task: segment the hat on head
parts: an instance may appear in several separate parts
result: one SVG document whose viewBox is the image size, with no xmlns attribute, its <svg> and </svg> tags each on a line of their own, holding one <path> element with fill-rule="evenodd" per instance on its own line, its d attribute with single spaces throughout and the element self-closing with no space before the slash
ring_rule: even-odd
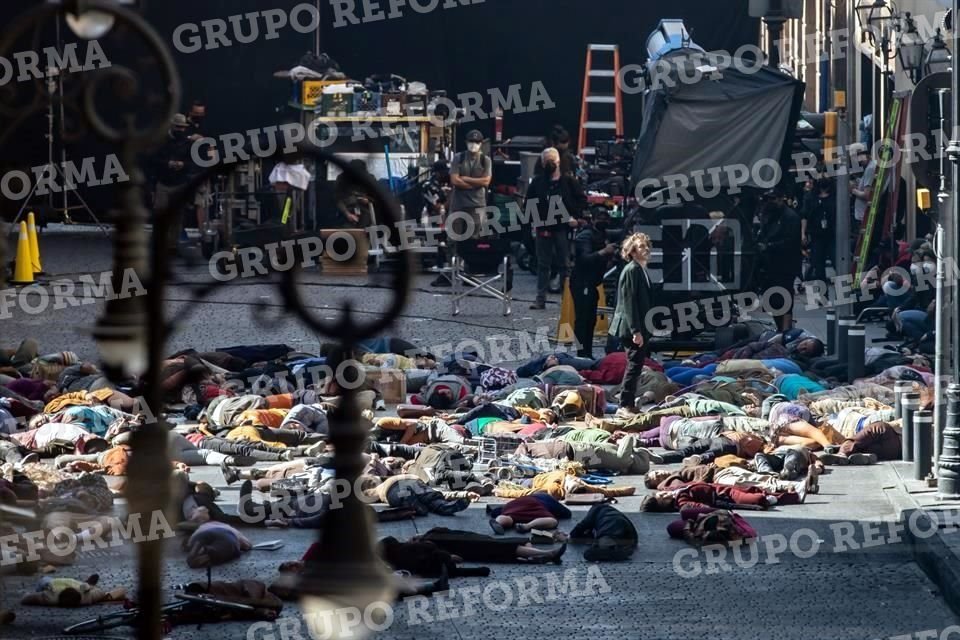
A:
<svg viewBox="0 0 960 640">
<path fill-rule="evenodd" d="M 180 113 L 176 113 L 173 118 L 171 124 L 176 127 L 187 127 L 188 123 L 187 119 L 185 115 Z"/>
<path fill-rule="evenodd" d="M 479 130 L 474 129 L 469 132 L 466 137 L 467 142 L 483 142 L 484 138 L 482 134 Z"/>
</svg>

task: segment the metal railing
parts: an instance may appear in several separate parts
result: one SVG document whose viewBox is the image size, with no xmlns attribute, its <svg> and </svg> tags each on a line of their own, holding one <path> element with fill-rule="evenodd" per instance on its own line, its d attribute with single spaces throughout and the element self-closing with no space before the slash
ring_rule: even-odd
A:
<svg viewBox="0 0 960 640">
<path fill-rule="evenodd" d="M 69 0 L 40 4 L 7 24 L 0 39 L 0 55 L 10 59 L 15 43 L 32 34 L 35 50 L 41 30 L 69 13 L 104 12 L 114 16 L 113 31 L 147 48 L 148 55 L 136 59 L 147 68 L 138 70 L 111 61 L 111 67 L 69 75 L 75 89 L 62 97 L 93 133 L 115 151 L 129 180 L 117 184 L 115 198 L 118 210 L 114 216 L 114 282 L 123 282 L 123 274 L 133 269 L 147 294 L 109 300 L 93 334 L 103 352 L 103 372 L 113 379 L 139 374 L 139 390 L 148 408 L 157 416 L 163 399 L 160 377 L 167 339 L 178 324 L 204 299 L 226 283 L 214 282 L 192 287 L 192 302 L 168 319 L 164 296 L 174 263 L 170 235 L 179 229 L 179 212 L 203 183 L 228 171 L 228 166 L 213 167 L 190 182 L 165 210 L 155 212 L 151 231 L 147 230 L 150 215 L 144 204 L 145 177 L 138 158 L 162 141 L 181 100 L 180 79 L 173 57 L 160 35 L 137 13 L 108 0 Z M 300 583 L 301 603 L 308 610 L 356 603 L 368 593 L 382 599 L 387 576 L 372 550 L 372 528 L 368 509 L 353 493 L 332 511 L 318 539 L 321 551 L 316 562 L 308 563 Z M 272 275 L 286 312 L 293 314 L 313 331 L 338 342 L 329 359 L 333 370 L 353 355 L 354 345 L 387 329 L 405 306 L 410 269 L 398 269 L 393 275 L 394 296 L 388 309 L 366 326 L 358 320 L 349 301 L 343 301 L 339 319 L 328 323 L 315 318 L 301 299 L 295 268 Z M 171 463 L 167 454 L 167 424 L 161 419 L 134 434 L 126 493 L 131 516 L 169 511 Z M 345 389 L 343 399 L 330 416 L 330 440 L 334 448 L 334 472 L 353 486 L 363 467 L 362 449 L 367 436 L 352 389 Z M 161 625 L 163 540 L 137 544 L 137 600 L 143 615 L 138 622 L 137 637 L 146 640 L 161 640 Z M 37 90 L 24 101 L 22 91 L 0 92 L 0 116 L 9 120 L 0 131 L 0 149 L 18 127 L 43 109 L 44 80 L 24 84 Z M 385 224 L 401 220 L 398 204 L 373 181 L 338 158 L 314 148 L 300 148 L 297 152 L 338 166 L 368 190 Z M 161 105 L 151 123 L 137 125 L 142 104 Z M 147 74 L 162 85 L 159 95 L 140 96 Z M 112 97 L 109 116 L 97 107 L 105 94 Z M 254 315 L 263 315 L 264 308 L 257 308 Z M 117 106 L 129 107 L 118 115 Z M 142 360 L 144 367 L 129 366 Z M 272 159 L 286 156 L 281 150 Z"/>
</svg>

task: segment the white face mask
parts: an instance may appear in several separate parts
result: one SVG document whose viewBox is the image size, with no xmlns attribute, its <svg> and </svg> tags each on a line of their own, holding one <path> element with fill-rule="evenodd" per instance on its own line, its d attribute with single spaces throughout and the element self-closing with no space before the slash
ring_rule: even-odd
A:
<svg viewBox="0 0 960 640">
<path fill-rule="evenodd" d="M 479 152 L 481 148 L 481 144 L 476 142 L 470 142 L 468 143 L 467 144 L 467 148 L 470 152 L 475 153 Z"/>
</svg>

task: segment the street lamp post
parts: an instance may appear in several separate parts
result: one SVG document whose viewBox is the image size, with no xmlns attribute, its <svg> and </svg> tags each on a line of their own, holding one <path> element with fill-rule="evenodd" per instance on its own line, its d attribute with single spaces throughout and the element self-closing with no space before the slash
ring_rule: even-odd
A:
<svg viewBox="0 0 960 640">
<path fill-rule="evenodd" d="M 925 44 L 918 32 L 910 12 L 906 12 L 904 20 L 904 30 L 900 38 L 898 49 L 898 55 L 903 69 L 910 77 L 912 82 L 916 84 L 920 77 L 924 61 Z"/>
<path fill-rule="evenodd" d="M 183 187 L 164 211 L 155 212 L 152 235 L 146 232 L 148 213 L 143 204 L 144 177 L 138 159 L 165 136 L 181 99 L 179 74 L 165 40 L 123 0 L 48 0 L 10 21 L 0 36 L 0 57 L 10 57 L 19 38 L 50 20 L 70 19 L 70 26 L 79 37 L 106 37 L 115 26 L 131 32 L 145 44 L 147 52 L 135 59 L 150 66 L 150 79 L 160 81 L 160 96 L 143 89 L 144 76 L 117 62 L 93 75 L 77 74 L 83 120 L 103 142 L 116 149 L 128 180 L 118 187 L 118 211 L 114 241 L 114 284 L 119 285 L 132 272 L 144 286 L 145 295 L 110 300 L 94 331 L 106 375 L 116 380 L 141 374 L 138 387 L 148 409 L 158 416 L 162 398 L 161 376 L 166 341 L 175 325 L 199 305 L 190 303 L 168 318 L 164 295 L 172 258 L 167 240 L 181 210 L 202 184 L 230 170 L 227 166 L 212 167 Z M 386 570 L 373 552 L 368 509 L 354 490 L 348 492 L 319 535 L 320 554 L 307 562 L 300 590 L 307 613 L 327 613 L 332 607 L 347 606 L 361 607 L 379 599 L 392 602 L 392 588 Z M 353 344 L 386 332 L 406 304 L 410 268 L 396 270 L 390 306 L 368 325 L 361 325 L 348 302 L 338 305 L 342 312 L 336 324 L 315 319 L 300 296 L 296 281 L 299 264 L 295 261 L 292 269 L 275 273 L 285 312 L 294 315 L 314 333 L 340 342 L 332 358 L 333 366 L 351 356 Z M 132 456 L 126 492 L 130 515 L 153 515 L 170 509 L 170 462 L 167 455 L 167 426 L 161 418 L 135 431 L 131 441 Z M 354 488 L 363 466 L 362 449 L 370 427 L 361 421 L 351 386 L 330 416 L 330 440 L 334 447 L 333 465 L 338 477 Z M 161 622 L 163 537 L 137 544 L 137 601 L 140 608 L 135 635 L 141 640 L 162 640 Z M 398 206 L 368 174 L 361 173 L 337 156 L 306 146 L 296 151 L 336 166 L 367 192 L 386 225 L 401 219 Z M 128 110 L 106 114 L 98 110 L 97 92 L 111 87 L 118 93 L 112 106 L 135 105 Z M 154 119 L 145 125 L 136 118 L 141 102 L 155 105 Z M 191 302 L 196 303 L 216 291 L 221 282 L 198 286 Z M 0 145 L 9 140 L 13 127 L 0 127 Z M 25 118 L 37 110 L 35 106 L 16 111 L 17 118 Z M 291 153 L 281 149 L 266 161 L 283 159 Z M 1 107 L 10 96 L 1 94 Z M 139 88 L 148 95 L 133 96 Z M 0 109 L 5 116 L 12 110 Z"/>
</svg>

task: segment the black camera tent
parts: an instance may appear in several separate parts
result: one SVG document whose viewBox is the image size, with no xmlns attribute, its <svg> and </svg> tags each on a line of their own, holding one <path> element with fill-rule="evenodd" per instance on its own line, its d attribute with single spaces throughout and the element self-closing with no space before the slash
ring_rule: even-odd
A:
<svg viewBox="0 0 960 640">
<path fill-rule="evenodd" d="M 645 104 L 643 126 L 638 142 L 631 182 L 632 188 L 667 184 L 664 179 L 670 176 L 690 176 L 699 173 L 698 180 L 708 187 L 730 187 L 732 175 L 737 187 L 763 187 L 756 180 L 758 175 L 766 182 L 771 163 L 778 163 L 782 169 L 788 169 L 792 141 L 800 114 L 805 84 L 755 60 L 741 59 L 718 63 L 720 56 L 680 49 L 658 60 L 651 69 Z M 736 166 L 750 167 L 750 175 L 742 178 L 728 168 Z"/>
</svg>

